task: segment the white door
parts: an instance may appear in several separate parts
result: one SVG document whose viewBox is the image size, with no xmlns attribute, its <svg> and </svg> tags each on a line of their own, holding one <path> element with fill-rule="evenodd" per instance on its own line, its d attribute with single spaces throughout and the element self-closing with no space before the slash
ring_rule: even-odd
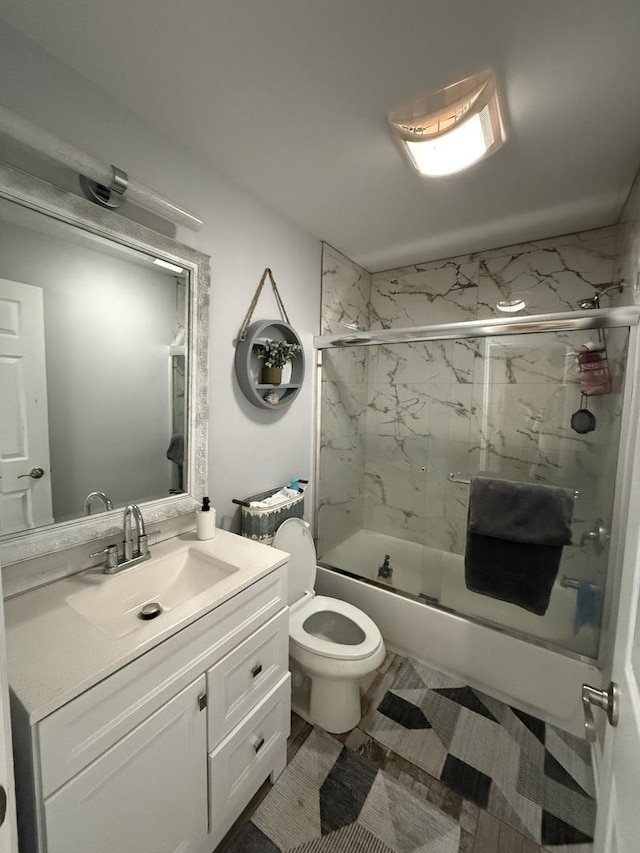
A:
<svg viewBox="0 0 640 853">
<path fill-rule="evenodd" d="M 32 286 L 0 279 L 0 535 L 53 523 L 49 451 L 47 393 L 46 381 L 43 302 L 42 289 Z"/>
<path fill-rule="evenodd" d="M 640 847 L 640 652 L 640 491 L 640 395 L 637 385 L 640 374 L 640 355 L 637 348 L 637 330 L 632 329 L 627 380 L 624 394 L 633 396 L 629 420 L 624 426 L 621 459 L 618 470 L 619 488 L 617 498 L 618 512 L 626 522 L 626 531 L 620 538 L 620 546 L 613 540 L 611 564 L 621 564 L 618 596 L 619 604 L 612 648 L 603 677 L 604 685 L 611 679 L 619 689 L 619 720 L 616 728 L 609 725 L 601 729 L 604 745 L 598 785 L 598 812 L 593 853 L 636 853 Z M 595 716 L 602 724 L 605 718 L 602 711 L 596 709 Z M 615 550 L 621 556 L 617 560 Z"/>
<path fill-rule="evenodd" d="M 17 853 L 17 830 L 15 808 L 15 799 L 9 704 L 4 617 L 4 610 L 2 606 L 2 576 L 0 570 L 0 820 L 0 853 Z"/>
</svg>

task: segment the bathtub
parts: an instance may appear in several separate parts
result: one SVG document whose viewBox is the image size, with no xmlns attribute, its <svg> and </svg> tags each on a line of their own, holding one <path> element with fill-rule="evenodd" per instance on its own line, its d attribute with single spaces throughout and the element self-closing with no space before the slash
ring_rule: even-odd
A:
<svg viewBox="0 0 640 853">
<path fill-rule="evenodd" d="M 316 586 L 318 593 L 344 600 L 359 607 L 377 623 L 388 646 L 397 652 L 410 655 L 497 698 L 579 736 L 585 732 L 581 700 L 582 683 L 600 686 L 601 672 L 584 654 L 596 657 L 598 635 L 592 626 L 585 626 L 574 636 L 572 626 L 576 591 L 555 584 L 547 614 L 542 617 L 467 590 L 464 581 L 463 557 L 367 530 L 361 530 L 322 556 L 322 562 L 375 579 L 385 554 L 390 554 L 394 585 L 413 596 L 423 596 L 418 601 L 319 565 Z M 522 639 L 475 621 L 480 620 L 497 621 L 508 630 L 530 635 L 530 639 Z M 468 613 L 472 619 L 429 605 L 428 598 L 438 599 L 443 607 Z M 569 654 L 543 647 L 540 643 L 560 645 L 571 650 Z"/>
</svg>

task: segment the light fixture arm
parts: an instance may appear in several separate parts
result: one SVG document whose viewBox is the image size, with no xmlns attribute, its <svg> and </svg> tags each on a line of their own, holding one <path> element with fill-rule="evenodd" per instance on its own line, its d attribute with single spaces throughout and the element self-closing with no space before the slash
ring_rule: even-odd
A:
<svg viewBox="0 0 640 853">
<path fill-rule="evenodd" d="M 90 200 L 110 209 L 116 209 L 120 206 L 124 199 L 129 182 L 127 173 L 117 167 L 112 165 L 112 179 L 108 185 L 101 184 L 92 180 L 84 175 L 80 175 L 80 185 L 86 197 Z"/>
<path fill-rule="evenodd" d="M 103 193 L 115 199 L 119 194 L 121 199 L 124 192 L 122 186 L 124 178 L 128 201 L 161 217 L 196 231 L 202 227 L 203 221 L 199 217 L 143 184 L 133 179 L 129 179 L 126 173 L 116 167 L 106 164 L 82 151 L 69 143 L 42 129 L 7 109 L 0 107 L 0 133 L 56 163 L 65 165 L 82 177 L 82 181 L 92 184 L 96 188 L 102 187 L 106 190 L 97 189 L 98 194 Z M 95 191 L 91 198 L 104 206 L 104 202 L 96 198 Z"/>
</svg>

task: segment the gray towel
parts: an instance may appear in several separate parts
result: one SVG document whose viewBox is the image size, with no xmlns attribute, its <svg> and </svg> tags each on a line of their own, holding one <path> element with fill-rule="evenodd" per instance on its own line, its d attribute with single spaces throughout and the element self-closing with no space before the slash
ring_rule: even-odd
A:
<svg viewBox="0 0 640 853">
<path fill-rule="evenodd" d="M 184 435 L 177 433 L 172 435 L 169 446 L 166 452 L 166 456 L 168 460 L 173 462 L 178 465 L 182 466 L 184 462 Z"/>
<path fill-rule="evenodd" d="M 562 554 L 562 547 L 571 542 L 571 524 L 573 508 L 573 496 L 568 490 L 550 486 L 522 483 L 477 476 L 471 483 L 468 518 L 467 545 L 465 555 L 465 578 L 467 589 L 514 604 L 538 615 L 545 615 Z"/>
<path fill-rule="evenodd" d="M 172 435 L 169 446 L 166 452 L 167 459 L 177 465 L 178 475 L 177 491 L 184 491 L 184 461 L 185 443 L 183 434 L 177 433 Z"/>
<path fill-rule="evenodd" d="M 574 501 L 572 493 L 568 489 L 540 484 L 533 484 L 479 476 L 471 478 L 468 526 L 469 533 L 493 537 L 526 544 L 563 546 L 571 543 L 571 525 Z"/>
</svg>

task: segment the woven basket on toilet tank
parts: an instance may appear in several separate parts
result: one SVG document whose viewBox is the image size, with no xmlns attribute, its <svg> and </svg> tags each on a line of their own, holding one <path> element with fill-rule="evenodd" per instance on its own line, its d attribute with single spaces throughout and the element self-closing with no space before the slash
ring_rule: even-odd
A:
<svg viewBox="0 0 640 853">
<path fill-rule="evenodd" d="M 288 501 L 272 508 L 256 508 L 248 505 L 253 501 L 261 501 L 277 493 L 283 487 L 278 487 L 247 497 L 241 501 L 235 500 L 233 501 L 241 506 L 241 535 L 264 544 L 271 544 L 277 530 L 284 521 L 290 518 L 302 518 L 304 514 L 304 492 Z"/>
</svg>

